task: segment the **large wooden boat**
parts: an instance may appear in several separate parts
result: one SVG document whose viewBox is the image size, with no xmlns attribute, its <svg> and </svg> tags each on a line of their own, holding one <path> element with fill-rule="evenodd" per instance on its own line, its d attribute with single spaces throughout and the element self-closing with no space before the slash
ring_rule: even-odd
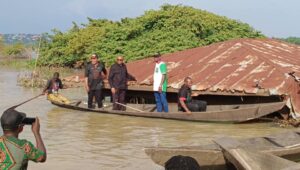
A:
<svg viewBox="0 0 300 170">
<path fill-rule="evenodd" d="M 57 106 L 65 108 L 70 109 L 88 112 L 93 112 L 105 114 L 114 114 L 121 115 L 142 117 L 153 118 L 172 119 L 176 120 L 193 121 L 223 122 L 243 122 L 253 120 L 267 115 L 282 109 L 286 102 L 278 102 L 268 103 L 254 104 L 232 105 L 207 105 L 207 111 L 203 112 L 194 112 L 190 114 L 183 112 L 177 112 L 177 104 L 169 104 L 169 113 L 159 112 L 154 112 L 155 108 L 155 105 L 141 104 L 127 104 L 127 111 L 116 111 L 112 110 L 112 104 L 109 104 L 103 108 L 99 109 L 90 109 L 85 105 L 74 102 L 74 104 L 66 104 L 54 101 L 51 101 L 51 103 Z"/>
<path fill-rule="evenodd" d="M 196 159 L 201 167 L 201 169 L 220 170 L 232 169 L 232 165 L 228 162 L 224 153 L 220 147 L 216 144 L 212 144 L 208 145 L 184 147 L 151 147 L 145 148 L 146 154 L 157 164 L 164 166 L 165 162 L 172 157 L 177 155 L 190 156 Z M 262 153 L 271 154 L 284 158 L 291 161 L 300 161 L 300 132 L 289 132 L 263 137 L 258 137 L 238 140 L 241 145 L 239 147 L 246 149 L 249 149 L 262 152 Z"/>
</svg>

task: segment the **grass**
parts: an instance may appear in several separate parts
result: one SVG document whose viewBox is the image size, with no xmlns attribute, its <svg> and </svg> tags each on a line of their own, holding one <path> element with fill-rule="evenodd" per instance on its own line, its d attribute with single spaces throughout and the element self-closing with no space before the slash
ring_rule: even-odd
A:
<svg viewBox="0 0 300 170">
<path fill-rule="evenodd" d="M 0 64 L 1 68 L 10 68 L 19 70 L 22 69 L 29 69 L 27 70 L 33 69 L 34 65 L 32 60 L 24 59 L 14 59 L 0 58 Z"/>
</svg>

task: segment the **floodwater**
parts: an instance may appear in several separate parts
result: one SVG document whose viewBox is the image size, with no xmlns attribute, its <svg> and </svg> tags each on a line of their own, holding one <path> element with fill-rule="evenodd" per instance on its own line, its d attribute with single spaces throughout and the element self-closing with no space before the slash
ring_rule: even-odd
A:
<svg viewBox="0 0 300 170">
<path fill-rule="evenodd" d="M 38 116 L 41 121 L 41 133 L 48 152 L 48 158 L 46 163 L 38 164 L 31 162 L 29 164 L 29 169 L 34 170 L 42 169 L 45 170 L 72 170 L 76 169 L 99 170 L 161 170 L 164 168 L 155 164 L 144 153 L 143 148 L 149 146 L 170 146 L 197 145 L 210 143 L 213 138 L 225 136 L 238 137 L 238 138 L 260 136 L 290 130 L 277 127 L 270 123 L 240 124 L 223 124 L 190 122 L 130 117 L 114 115 L 109 115 L 69 110 L 52 105 L 47 101 L 45 96 L 43 96 L 21 106 L 17 110 L 27 113 L 28 116 Z M 5 109 L 37 95 L 41 92 L 41 89 L 28 89 L 17 86 L 16 83 L 18 72 L 13 70 L 0 69 L 0 110 L 1 114 Z M 65 89 L 60 92 L 71 99 L 82 99 L 86 100 L 86 95 L 82 89 Z M 35 143 L 31 129 L 28 125 L 20 136 Z"/>
</svg>

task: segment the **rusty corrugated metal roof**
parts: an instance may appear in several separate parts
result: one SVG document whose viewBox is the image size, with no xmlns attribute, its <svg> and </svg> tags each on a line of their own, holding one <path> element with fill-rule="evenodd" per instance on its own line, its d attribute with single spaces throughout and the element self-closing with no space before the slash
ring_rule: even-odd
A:
<svg viewBox="0 0 300 170">
<path fill-rule="evenodd" d="M 167 64 L 168 70 L 168 85 L 172 88 L 180 88 L 185 77 L 189 76 L 193 79 L 194 85 L 193 89 L 202 93 L 209 93 L 214 92 L 221 93 L 223 92 L 251 94 L 256 94 L 263 91 L 269 95 L 277 95 L 286 94 L 290 95 L 295 106 L 297 105 L 300 112 L 300 97 L 298 93 L 299 89 L 298 83 L 300 76 L 300 46 L 294 45 L 277 40 L 271 39 L 238 39 L 214 44 L 204 47 L 200 47 L 163 55 L 162 58 Z M 127 64 L 129 72 L 136 77 L 139 85 L 151 86 L 151 81 L 154 69 L 154 63 L 152 58 L 132 62 Z"/>
</svg>

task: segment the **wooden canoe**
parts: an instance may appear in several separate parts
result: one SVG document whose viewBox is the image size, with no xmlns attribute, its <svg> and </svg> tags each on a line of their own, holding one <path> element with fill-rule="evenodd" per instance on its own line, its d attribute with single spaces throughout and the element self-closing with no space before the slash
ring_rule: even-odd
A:
<svg viewBox="0 0 300 170">
<path fill-rule="evenodd" d="M 243 146 L 240 142 L 235 139 L 228 137 L 221 137 L 223 138 L 219 138 L 212 140 L 221 147 L 223 151 L 225 157 L 229 162 L 233 164 L 236 169 L 241 170 L 264 170 L 273 169 L 271 170 L 296 169 L 294 168 L 300 169 L 300 164 L 297 163 L 271 154 L 269 153 L 264 153 L 259 150 L 258 150 Z"/>
<path fill-rule="evenodd" d="M 216 144 L 207 145 L 184 147 L 151 147 L 145 148 L 146 154 L 157 164 L 164 166 L 164 163 L 172 157 L 177 155 L 190 156 L 196 159 L 202 169 L 218 170 L 222 170 L 231 169 L 227 166 L 231 166 L 226 160 L 221 148 Z M 258 150 L 264 153 L 271 154 L 287 159 L 291 161 L 300 161 L 300 132 L 293 131 L 291 132 L 283 133 L 264 137 L 260 137 L 238 140 L 243 148 L 249 148 L 252 150 Z"/>
<path fill-rule="evenodd" d="M 207 112 L 194 112 L 191 114 L 187 114 L 183 112 L 177 112 L 177 105 L 171 104 L 169 106 L 170 113 L 158 112 L 151 112 L 155 105 L 135 104 L 128 104 L 127 111 L 115 111 L 111 109 L 111 104 L 101 109 L 88 109 L 87 106 L 82 104 L 78 105 L 67 104 L 51 101 L 51 103 L 57 106 L 65 108 L 70 109 L 89 112 L 94 112 L 106 114 L 114 114 L 121 115 L 142 117 L 153 118 L 172 119 L 176 120 L 193 121 L 221 122 L 243 122 L 256 119 L 277 111 L 281 109 L 285 104 L 285 102 L 264 103 L 260 104 L 255 104 L 233 105 L 215 105 L 207 106 Z M 142 110 L 142 112 L 137 111 L 128 107 L 139 109 L 137 110 Z"/>
</svg>

